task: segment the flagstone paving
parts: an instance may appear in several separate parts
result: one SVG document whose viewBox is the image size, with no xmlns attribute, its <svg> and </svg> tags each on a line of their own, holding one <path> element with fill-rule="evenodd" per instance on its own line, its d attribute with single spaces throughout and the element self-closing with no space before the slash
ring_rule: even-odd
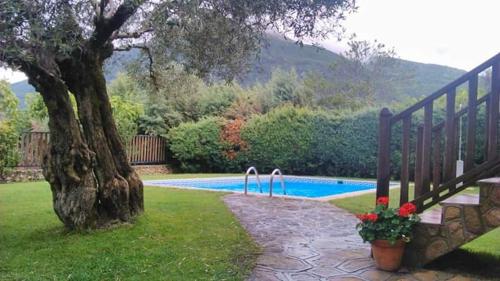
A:
<svg viewBox="0 0 500 281">
<path fill-rule="evenodd" d="M 258 244 L 263 248 L 263 252 L 257 260 L 257 265 L 248 281 L 299 281 L 320 280 L 324 281 L 349 280 L 362 280 L 385 281 L 400 280 L 419 281 L 446 280 L 453 281 L 480 280 L 439 271 L 421 270 L 410 272 L 403 270 L 397 273 L 390 273 L 377 270 L 370 256 L 370 246 L 362 241 L 355 230 L 356 218 L 347 212 L 328 203 L 310 200 L 301 200 L 237 194 L 231 194 L 224 197 L 225 202 Z"/>
</svg>

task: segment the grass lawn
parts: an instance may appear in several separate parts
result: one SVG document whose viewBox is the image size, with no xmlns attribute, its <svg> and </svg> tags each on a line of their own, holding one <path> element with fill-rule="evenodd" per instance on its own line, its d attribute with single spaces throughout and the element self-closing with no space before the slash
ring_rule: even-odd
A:
<svg viewBox="0 0 500 281">
<path fill-rule="evenodd" d="M 489 277 L 496 276 L 500 276 L 500 228 L 498 228 L 472 241 L 467 244 L 430 264 L 429 267 L 437 269 L 456 271 L 461 271 L 474 274 L 485 275 Z M 370 193 L 357 196 L 332 200 L 331 203 L 352 213 L 363 213 L 371 210 L 375 202 L 375 193 Z M 390 198 L 398 198 L 395 200 L 390 200 L 390 205 L 395 208 L 398 203 L 399 197 L 399 188 L 390 189 Z M 466 193 L 478 193 L 477 188 L 473 188 L 463 191 Z M 483 270 L 487 267 L 487 271 Z"/>
<path fill-rule="evenodd" d="M 86 233 L 69 233 L 65 231 L 52 209 L 51 193 L 47 183 L 43 182 L 28 183 L 0 184 L 0 280 L 243 280 L 253 267 L 256 256 L 260 251 L 220 199 L 225 193 L 202 191 L 156 188 L 145 188 L 145 212 L 134 225 L 124 226 L 110 230 L 103 230 Z M 150 176 L 145 178 L 159 178 L 159 176 Z M 187 175 L 192 178 L 201 175 Z M 161 178 L 175 177 L 162 175 Z"/>
</svg>

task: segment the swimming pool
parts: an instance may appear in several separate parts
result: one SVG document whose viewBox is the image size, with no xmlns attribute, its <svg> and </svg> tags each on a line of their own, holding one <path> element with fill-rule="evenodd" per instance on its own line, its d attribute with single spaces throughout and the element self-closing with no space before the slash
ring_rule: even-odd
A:
<svg viewBox="0 0 500 281">
<path fill-rule="evenodd" d="M 315 198 L 328 197 L 355 192 L 366 191 L 375 189 L 376 185 L 375 181 L 366 181 L 350 180 L 327 178 L 298 176 L 284 176 L 285 187 L 287 196 Z M 158 180 L 143 181 L 145 185 L 152 186 L 173 187 L 188 188 L 205 189 L 219 191 L 240 192 L 244 192 L 244 177 L 227 177 L 223 178 L 184 179 Z M 248 193 L 260 193 L 255 176 L 249 176 Z M 279 178 L 275 176 L 273 186 L 273 196 L 283 194 Z M 269 194 L 269 176 L 262 176 L 260 177 L 263 194 Z"/>
</svg>

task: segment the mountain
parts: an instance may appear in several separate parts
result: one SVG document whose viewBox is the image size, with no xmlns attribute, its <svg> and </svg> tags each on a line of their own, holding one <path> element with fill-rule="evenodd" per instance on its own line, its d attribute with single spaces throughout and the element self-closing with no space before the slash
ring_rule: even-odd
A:
<svg viewBox="0 0 500 281">
<path fill-rule="evenodd" d="M 36 92 L 35 91 L 35 89 L 26 81 L 28 80 L 25 80 L 14 83 L 12 83 L 11 86 L 12 91 L 15 93 L 20 102 L 20 106 L 23 107 L 25 106 L 25 98 L 28 93 Z"/>
<path fill-rule="evenodd" d="M 292 41 L 275 36 L 268 36 L 269 44 L 262 49 L 259 59 L 255 60 L 254 64 L 250 72 L 242 78 L 240 82 L 244 85 L 250 85 L 256 82 L 265 82 L 270 79 L 272 70 L 276 68 L 280 68 L 286 70 L 294 68 L 299 75 L 312 71 L 322 74 L 325 78 L 334 80 L 338 75 L 331 67 L 334 64 L 341 61 L 341 56 L 338 54 L 323 48 L 315 46 L 307 45 L 300 46 Z M 388 83 L 392 83 L 392 89 L 396 92 L 390 93 L 386 93 L 375 98 L 381 101 L 389 101 L 398 100 L 405 97 L 416 97 L 427 96 L 464 74 L 466 71 L 459 69 L 441 65 L 420 63 L 401 59 L 396 59 L 390 68 L 384 71 L 389 73 L 392 79 L 387 79 Z M 403 76 L 405 79 L 395 79 L 393 78 Z M 397 75 L 397 72 L 404 75 Z"/>
<path fill-rule="evenodd" d="M 254 62 L 249 72 L 240 79 L 240 83 L 247 86 L 257 82 L 263 83 L 267 81 L 271 78 L 271 74 L 273 70 L 279 68 L 283 70 L 289 70 L 293 68 L 300 75 L 309 71 L 313 71 L 320 74 L 327 75 L 332 72 L 331 65 L 341 59 L 340 55 L 320 47 L 309 45 L 299 45 L 293 41 L 284 39 L 273 35 L 267 37 L 267 44 L 264 45 L 258 58 Z"/>
<path fill-rule="evenodd" d="M 274 35 L 270 35 L 265 45 L 262 49 L 259 58 L 254 61 L 250 71 L 239 78 L 239 82 L 244 86 L 248 86 L 258 82 L 263 83 L 270 79 L 272 71 L 277 68 L 284 70 L 295 69 L 299 76 L 309 71 L 322 74 L 327 79 L 336 77 L 336 72 L 330 67 L 341 60 L 341 56 L 324 48 L 308 45 L 301 46 L 292 41 Z M 396 59 L 396 66 L 388 72 L 409 74 L 407 79 L 394 79 L 387 82 L 392 84 L 391 88 L 394 92 L 384 94 L 376 97 L 380 102 L 397 100 L 407 97 L 419 97 L 428 95 L 465 73 L 464 70 L 440 65 L 419 63 L 400 59 Z M 115 78 L 117 73 L 122 69 L 124 64 L 137 56 L 137 49 L 128 53 L 119 53 L 112 58 L 106 67 L 106 79 L 110 81 Z M 34 88 L 25 81 L 21 81 L 12 84 L 12 88 L 20 100 L 23 107 L 26 93 L 35 92 Z"/>
</svg>

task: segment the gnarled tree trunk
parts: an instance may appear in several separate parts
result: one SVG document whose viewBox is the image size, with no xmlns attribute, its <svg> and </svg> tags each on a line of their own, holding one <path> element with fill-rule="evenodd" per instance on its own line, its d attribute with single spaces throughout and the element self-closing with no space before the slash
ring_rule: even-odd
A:
<svg viewBox="0 0 500 281">
<path fill-rule="evenodd" d="M 54 210 L 62 222 L 70 229 L 83 229 L 107 226 L 114 223 L 130 221 L 144 210 L 142 182 L 128 162 L 126 152 L 119 135 L 113 118 L 102 69 L 103 60 L 98 54 L 80 55 L 60 65 L 63 74 L 61 77 L 48 75 L 42 71 L 42 75 L 29 75 L 40 79 L 30 79 L 31 82 L 43 96 L 49 115 L 49 128 L 51 133 L 50 148 L 43 165 L 44 176 L 50 184 L 53 195 Z M 78 116 L 78 120 L 70 103 L 69 91 L 76 97 Z"/>
</svg>

